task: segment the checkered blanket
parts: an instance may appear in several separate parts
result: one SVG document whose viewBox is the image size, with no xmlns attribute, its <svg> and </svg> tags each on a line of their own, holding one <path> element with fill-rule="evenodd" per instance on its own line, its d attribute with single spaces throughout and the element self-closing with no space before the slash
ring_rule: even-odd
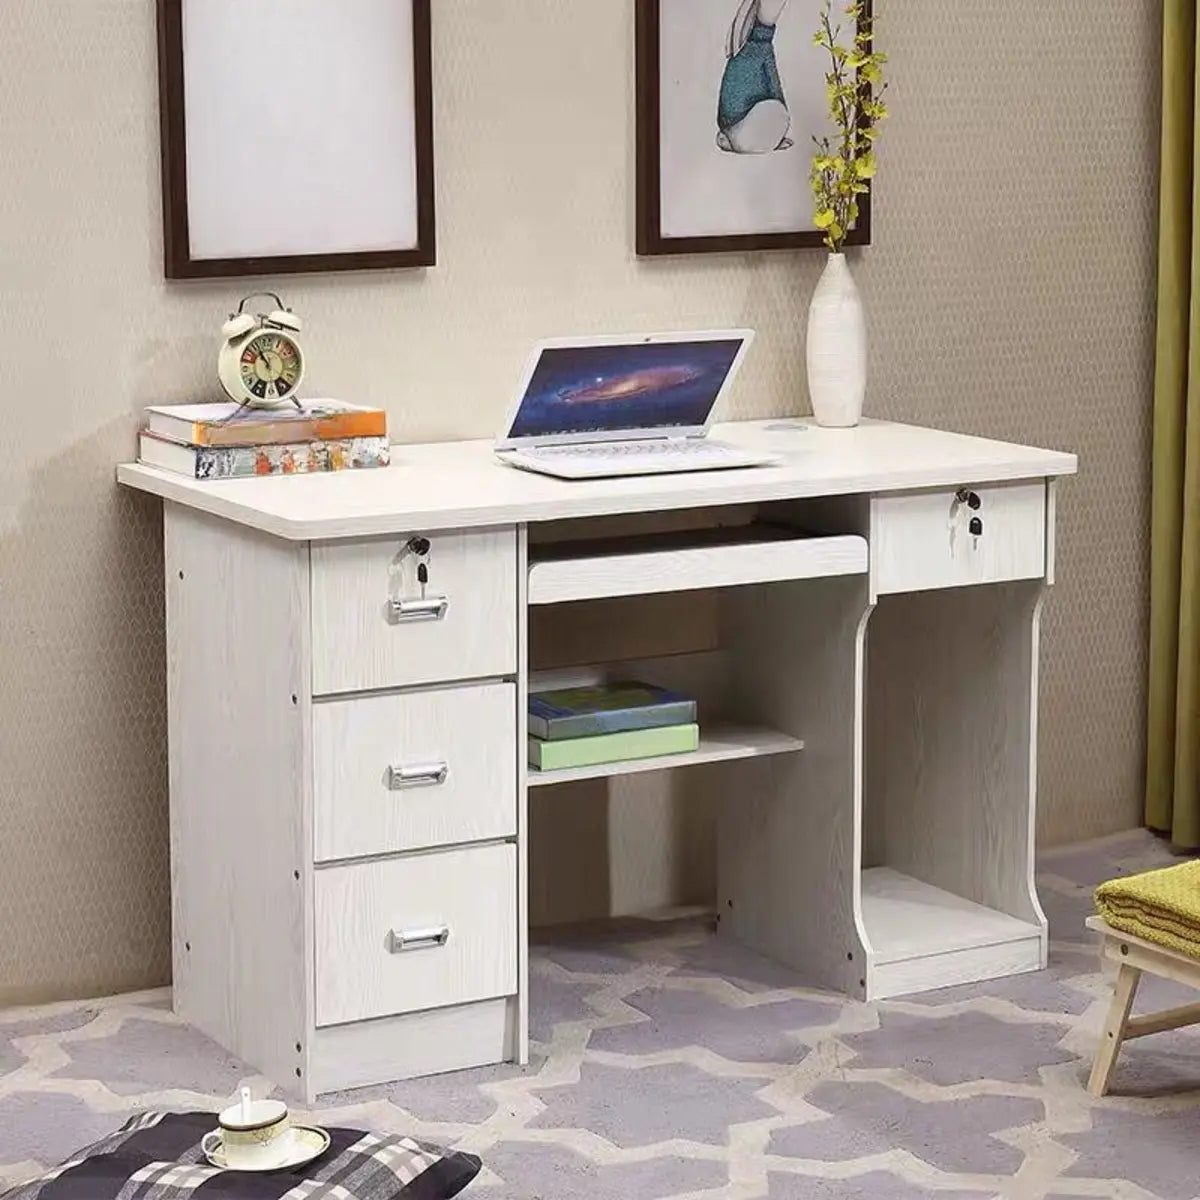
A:
<svg viewBox="0 0 1200 1200">
<path fill-rule="evenodd" d="M 4 1194 L 0 1200 L 310 1200 L 440 1200 L 458 1195 L 480 1170 L 480 1159 L 468 1154 L 450 1152 L 403 1137 L 376 1135 L 348 1129 L 330 1128 L 331 1146 L 321 1157 L 299 1170 L 256 1173 L 225 1171 L 209 1165 L 200 1147 L 201 1138 L 216 1125 L 213 1114 L 145 1112 L 131 1119 L 121 1130 L 78 1153 L 75 1157 L 45 1175 Z"/>
</svg>

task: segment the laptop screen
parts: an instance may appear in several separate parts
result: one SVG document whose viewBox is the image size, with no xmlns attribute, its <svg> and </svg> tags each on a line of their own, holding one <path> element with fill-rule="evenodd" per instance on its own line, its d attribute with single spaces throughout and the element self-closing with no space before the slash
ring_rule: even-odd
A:
<svg viewBox="0 0 1200 1200">
<path fill-rule="evenodd" d="M 738 336 L 729 339 L 544 348 L 539 358 L 507 435 L 512 439 L 595 433 L 600 435 L 624 431 L 703 427 L 746 340 Z"/>
</svg>

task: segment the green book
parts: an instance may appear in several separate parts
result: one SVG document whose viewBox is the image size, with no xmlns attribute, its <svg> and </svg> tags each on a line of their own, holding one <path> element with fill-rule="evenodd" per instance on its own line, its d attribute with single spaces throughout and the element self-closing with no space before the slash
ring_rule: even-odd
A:
<svg viewBox="0 0 1200 1200">
<path fill-rule="evenodd" d="M 643 729 L 585 737 L 549 741 L 530 736 L 529 741 L 529 764 L 536 769 L 546 771 L 586 766 L 695 751 L 699 745 L 699 725 L 694 723 Z"/>
</svg>

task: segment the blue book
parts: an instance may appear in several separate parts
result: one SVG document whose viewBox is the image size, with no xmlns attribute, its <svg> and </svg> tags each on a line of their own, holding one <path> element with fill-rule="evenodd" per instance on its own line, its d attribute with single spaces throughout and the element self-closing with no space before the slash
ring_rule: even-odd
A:
<svg viewBox="0 0 1200 1200">
<path fill-rule="evenodd" d="M 583 737 L 695 723 L 697 719 L 697 708 L 694 700 L 660 687 L 633 681 L 620 681 L 588 686 L 553 690 L 529 695 L 529 734 L 546 741 Z"/>
</svg>

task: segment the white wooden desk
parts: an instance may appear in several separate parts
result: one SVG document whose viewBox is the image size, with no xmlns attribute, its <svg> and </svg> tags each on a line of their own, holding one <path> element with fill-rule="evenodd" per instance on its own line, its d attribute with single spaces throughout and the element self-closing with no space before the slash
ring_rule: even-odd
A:
<svg viewBox="0 0 1200 1200">
<path fill-rule="evenodd" d="M 793 967 L 806 980 L 870 999 L 1045 966 L 1046 925 L 1032 882 L 1039 614 L 1045 585 L 1053 580 L 1055 478 L 1076 471 L 1073 455 L 879 422 L 847 430 L 774 430 L 763 422 L 718 427 L 716 436 L 782 453 L 778 468 L 566 483 L 498 465 L 485 442 L 396 447 L 392 469 L 325 476 L 201 483 L 131 464 L 117 469 L 120 482 L 165 498 L 175 1010 L 262 1071 L 310 1096 L 327 1090 L 527 1056 L 527 789 L 585 776 L 693 765 L 718 774 L 718 907 L 722 931 Z M 704 735 L 699 751 L 672 759 L 542 776 L 525 768 L 525 707 L 540 606 L 636 603 L 635 595 L 702 592 L 719 597 L 720 649 L 638 661 L 638 674 L 696 690 Z M 432 541 L 429 593 L 422 599 L 405 544 L 416 535 Z M 978 494 L 978 513 L 954 502 L 961 488 Z M 966 532 L 971 515 L 984 521 L 982 538 Z"/>
</svg>

